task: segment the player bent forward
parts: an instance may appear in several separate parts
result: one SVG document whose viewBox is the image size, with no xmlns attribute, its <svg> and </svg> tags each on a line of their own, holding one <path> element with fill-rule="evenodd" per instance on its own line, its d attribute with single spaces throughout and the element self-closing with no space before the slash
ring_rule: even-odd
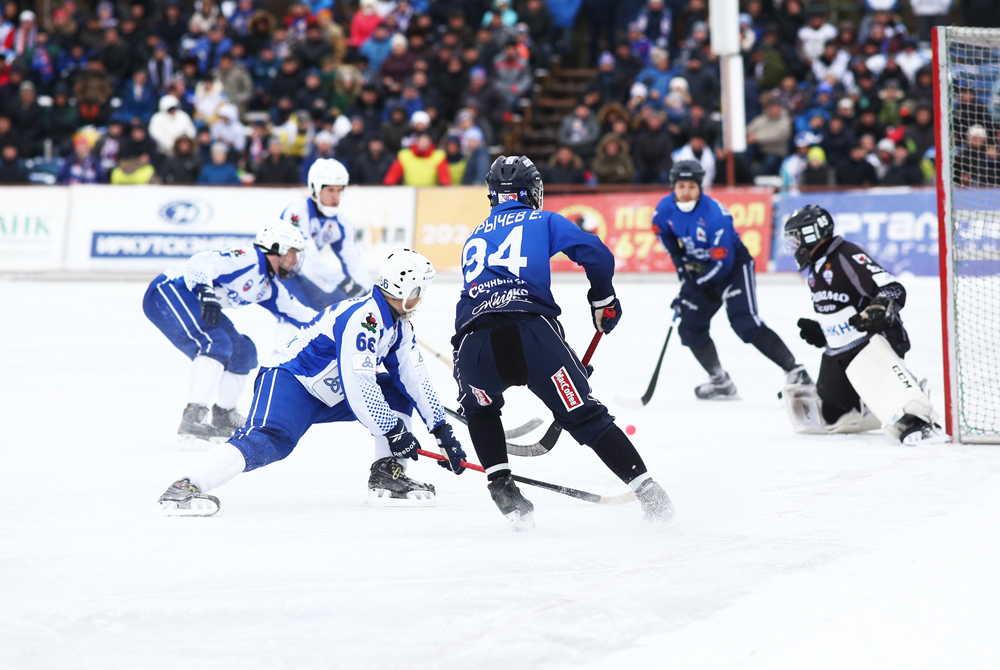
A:
<svg viewBox="0 0 1000 670">
<path fill-rule="evenodd" d="M 247 377 L 258 366 L 256 348 L 251 338 L 238 332 L 223 311 L 223 305 L 234 309 L 255 303 L 297 327 L 305 326 L 317 313 L 297 301 L 280 281 L 292 278 L 304 262 L 306 241 L 299 229 L 278 220 L 260 231 L 253 246 L 197 253 L 186 262 L 158 276 L 149 286 L 143 299 L 143 310 L 147 317 L 175 346 L 192 360 L 188 400 L 178 432 L 182 439 L 213 439 L 230 437 L 244 422 L 234 409 Z M 206 419 L 213 399 L 210 424 Z"/>
<path fill-rule="evenodd" d="M 785 246 L 796 260 L 799 271 L 805 271 L 812 295 L 817 320 L 799 319 L 801 337 L 808 343 L 825 349 L 816 386 L 785 387 L 784 395 L 790 416 L 797 433 L 849 433 L 881 428 L 904 444 L 944 441 L 946 437 L 933 421 L 930 401 L 901 359 L 911 345 L 898 313 L 906 303 L 906 289 L 861 248 L 833 234 L 833 218 L 826 210 L 812 204 L 794 211 L 785 224 Z"/>
<path fill-rule="evenodd" d="M 456 352 L 455 376 L 459 386 L 459 399 L 477 455 L 489 479 L 488 489 L 499 510 L 518 527 L 533 525 L 533 505 L 521 493 L 512 479 L 501 418 L 505 390 L 512 386 L 526 386 L 550 408 L 559 424 L 581 443 L 590 446 L 613 473 L 634 490 L 647 518 L 669 519 L 674 510 L 665 492 L 648 474 L 643 460 L 604 406 L 591 396 L 587 372 L 566 342 L 557 317 L 561 312 L 550 291 L 549 257 L 561 252 L 583 266 L 592 285 L 588 294 L 596 329 L 609 334 L 622 314 L 612 284 L 614 257 L 597 236 L 586 233 L 559 214 L 542 211 L 543 185 L 538 169 L 525 157 L 500 157 L 494 162 L 486 179 L 492 208 L 489 217 L 472 232 L 463 249 L 464 286 L 457 307 L 456 334 L 452 341 Z"/>
<path fill-rule="evenodd" d="M 407 478 L 403 466 L 407 458 L 417 459 L 420 445 L 410 431 L 411 412 L 416 409 L 447 459 L 440 464 L 460 475 L 464 470 L 460 464 L 465 454 L 445 419 L 437 394 L 428 380 L 425 363 L 417 348 L 409 318 L 427 293 L 435 275 L 430 261 L 415 252 L 407 250 L 391 254 L 380 269 L 379 283 L 368 296 L 341 302 L 325 309 L 285 347 L 287 360 L 277 367 L 261 369 L 257 376 L 251 412 L 246 422 L 226 444 L 213 448 L 187 476 L 173 483 L 158 500 L 162 514 L 209 516 L 219 511 L 219 499 L 206 493 L 239 475 L 287 457 L 310 426 L 317 423 L 358 420 L 376 437 L 376 459 L 368 482 L 370 504 L 434 504 L 434 486 Z M 383 364 L 389 373 L 376 374 L 376 366 Z"/>
</svg>

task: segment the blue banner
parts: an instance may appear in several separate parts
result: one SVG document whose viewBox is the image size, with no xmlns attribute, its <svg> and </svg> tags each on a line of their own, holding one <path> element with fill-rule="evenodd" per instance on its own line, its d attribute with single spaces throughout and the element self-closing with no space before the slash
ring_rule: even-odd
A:
<svg viewBox="0 0 1000 670">
<path fill-rule="evenodd" d="M 247 246 L 252 245 L 255 239 L 254 235 L 213 234 L 122 232 L 94 232 L 92 236 L 91 258 L 186 258 L 202 251 Z"/>
<path fill-rule="evenodd" d="M 796 208 L 811 204 L 820 206 L 832 214 L 835 222 L 835 233 L 860 246 L 881 265 L 894 275 L 907 273 L 918 276 L 939 276 L 937 198 L 935 189 L 879 188 L 862 191 L 829 192 L 782 196 L 775 207 L 775 248 L 773 256 L 776 271 L 796 271 L 796 263 L 783 247 L 784 222 Z"/>
</svg>

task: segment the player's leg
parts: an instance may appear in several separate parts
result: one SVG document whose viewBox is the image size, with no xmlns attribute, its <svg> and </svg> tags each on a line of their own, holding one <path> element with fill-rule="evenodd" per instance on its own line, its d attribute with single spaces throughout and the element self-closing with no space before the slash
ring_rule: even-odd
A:
<svg viewBox="0 0 1000 670">
<path fill-rule="evenodd" d="M 217 398 L 212 408 L 212 425 L 229 437 L 244 423 L 245 418 L 237 412 L 236 407 L 239 397 L 250 374 L 256 369 L 258 364 L 256 347 L 249 337 L 238 332 L 229 319 L 223 316 L 219 325 L 228 335 L 232 344 L 232 355 L 219 381 Z"/>
<path fill-rule="evenodd" d="M 545 403 L 561 426 L 581 444 L 591 447 L 607 468 L 634 490 L 648 518 L 668 519 L 673 513 L 669 499 L 658 484 L 652 480 L 641 457 L 629 439 L 617 425 L 605 406 L 593 398 L 586 371 L 576 354 L 567 344 L 560 324 L 554 319 L 536 317 L 519 322 L 529 389 Z"/>
<path fill-rule="evenodd" d="M 736 265 L 730 276 L 730 281 L 723 295 L 728 317 L 733 328 L 742 341 L 751 344 L 767 357 L 784 370 L 786 374 L 786 384 L 812 384 L 811 379 L 803 366 L 797 363 L 793 355 L 779 336 L 762 321 L 758 315 L 754 261 L 749 259 Z"/>
<path fill-rule="evenodd" d="M 686 282 L 682 288 L 679 305 L 680 315 L 678 334 L 683 345 L 689 348 L 695 357 L 709 375 L 710 381 L 695 388 L 695 395 L 701 399 L 728 398 L 737 396 L 737 391 L 735 385 L 721 365 L 715 345 L 709 333 L 711 319 L 721 306 L 721 302 L 710 301 L 701 289 L 695 286 L 690 282 Z"/>
<path fill-rule="evenodd" d="M 321 417 L 330 409 L 308 393 L 292 374 L 279 368 L 261 368 L 255 381 L 255 390 L 250 412 L 246 422 L 229 441 L 210 450 L 184 476 L 172 484 L 159 500 L 161 514 L 170 515 L 188 515 L 207 516 L 219 511 L 219 500 L 207 492 L 224 484 L 243 472 L 248 472 L 287 457 L 317 416 Z"/>
<path fill-rule="evenodd" d="M 210 328 L 201 319 L 199 298 L 183 286 L 161 275 L 151 284 L 144 297 L 143 308 L 147 317 L 178 349 L 192 360 L 189 376 L 188 403 L 184 410 L 178 432 L 181 437 L 207 439 L 227 436 L 232 433 L 223 433 L 206 421 L 211 401 L 216 397 L 222 375 L 233 354 L 233 345 L 228 333 L 221 327 Z M 220 323 L 230 323 L 224 314 Z"/>
</svg>

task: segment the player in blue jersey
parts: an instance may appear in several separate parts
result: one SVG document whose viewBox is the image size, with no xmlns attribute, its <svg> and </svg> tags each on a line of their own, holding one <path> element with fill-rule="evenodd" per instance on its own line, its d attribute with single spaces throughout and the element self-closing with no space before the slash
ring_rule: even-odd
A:
<svg viewBox="0 0 1000 670">
<path fill-rule="evenodd" d="M 192 360 L 188 400 L 178 432 L 185 439 L 228 438 L 244 421 L 234 409 L 247 377 L 257 366 L 256 347 L 250 338 L 238 332 L 223 311 L 223 306 L 234 309 L 256 303 L 297 327 L 305 326 L 317 313 L 291 296 L 280 281 L 293 277 L 304 261 L 306 242 L 299 229 L 279 220 L 260 230 L 253 246 L 202 252 L 154 279 L 144 295 L 143 310 L 147 317 L 180 350 Z M 212 400 L 211 424 L 206 422 Z"/>
<path fill-rule="evenodd" d="M 621 306 L 613 287 L 614 257 L 597 236 L 585 233 L 562 215 L 543 211 L 543 184 L 538 170 L 527 157 L 500 157 L 494 162 L 486 179 L 492 208 L 489 217 L 474 230 L 466 242 L 462 254 L 464 285 L 457 307 L 456 332 L 453 342 L 460 402 L 477 455 L 488 476 L 490 493 L 499 510 L 518 527 L 533 525 L 531 502 L 524 498 L 511 477 L 501 417 L 505 391 L 512 386 L 526 386 L 547 405 L 557 420 L 577 441 L 591 447 L 612 472 L 634 489 L 647 518 L 668 519 L 672 514 L 671 502 L 661 487 L 651 479 L 639 454 L 604 406 L 591 396 L 587 371 L 567 343 L 557 316 L 562 312 L 552 297 L 549 258 L 560 252 L 584 267 L 591 285 L 588 296 L 596 330 L 610 334 L 621 318 Z"/>
<path fill-rule="evenodd" d="M 210 516 L 219 510 L 219 499 L 206 493 L 230 480 L 241 472 L 250 471 L 287 457 L 310 426 L 317 423 L 359 420 L 375 437 L 377 461 L 371 466 L 368 503 L 383 505 L 434 505 L 435 487 L 407 478 L 403 467 L 407 458 L 417 459 L 420 445 L 410 431 L 411 416 L 415 408 L 447 459 L 440 465 L 460 475 L 465 454 L 446 420 L 437 395 L 430 382 L 409 319 L 426 294 L 435 276 L 431 262 L 416 252 L 405 250 L 391 254 L 381 267 L 379 282 L 367 295 L 327 307 L 285 347 L 285 361 L 278 366 L 259 370 L 251 411 L 244 426 L 225 444 L 212 449 L 186 477 L 173 483 L 159 500 L 161 512 L 168 515 Z M 378 365 L 383 365 L 388 373 L 375 374 Z"/>
<path fill-rule="evenodd" d="M 804 367 L 799 365 L 780 337 L 761 320 L 757 311 L 754 262 L 733 226 L 732 216 L 720 202 L 703 193 L 701 185 L 705 172 L 700 162 L 685 160 L 674 165 L 669 174 L 673 193 L 660 201 L 653 218 L 654 228 L 676 267 L 683 286 L 670 307 L 681 311 L 678 330 L 682 344 L 688 347 L 709 375 L 710 381 L 695 388 L 695 394 L 699 399 L 730 398 L 737 395 L 736 386 L 720 363 L 715 345 L 709 333 L 711 319 L 725 302 L 730 325 L 745 343 L 750 343 L 786 372 L 786 385 L 812 383 Z"/>
<path fill-rule="evenodd" d="M 330 267 L 321 258 L 319 253 L 309 254 L 301 271 L 288 285 L 289 290 L 304 303 L 317 310 L 339 301 L 364 295 L 372 285 L 372 281 L 356 243 L 356 231 L 344 215 L 338 211 L 343 192 L 349 181 L 349 175 L 344 165 L 335 159 L 317 159 L 310 168 L 307 178 L 310 195 L 289 204 L 282 213 L 282 219 L 300 227 L 307 238 L 312 240 L 318 252 L 328 245 L 336 257 L 337 267 Z"/>
</svg>

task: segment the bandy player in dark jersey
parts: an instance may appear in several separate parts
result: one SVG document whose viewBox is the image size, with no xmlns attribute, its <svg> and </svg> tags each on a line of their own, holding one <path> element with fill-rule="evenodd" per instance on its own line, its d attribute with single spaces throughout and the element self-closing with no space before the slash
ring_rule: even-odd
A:
<svg viewBox="0 0 1000 670">
<path fill-rule="evenodd" d="M 901 359 L 912 345 L 898 313 L 906 303 L 906 289 L 861 248 L 833 234 L 834 222 L 830 212 L 811 204 L 792 213 L 785 225 L 785 245 L 796 261 L 800 272 L 805 272 L 812 296 L 816 319 L 799 319 L 800 335 L 808 343 L 825 349 L 816 386 L 786 386 L 784 395 L 792 423 L 798 433 L 849 433 L 881 428 L 907 445 L 948 439 L 933 420 L 931 402 Z"/>
</svg>

